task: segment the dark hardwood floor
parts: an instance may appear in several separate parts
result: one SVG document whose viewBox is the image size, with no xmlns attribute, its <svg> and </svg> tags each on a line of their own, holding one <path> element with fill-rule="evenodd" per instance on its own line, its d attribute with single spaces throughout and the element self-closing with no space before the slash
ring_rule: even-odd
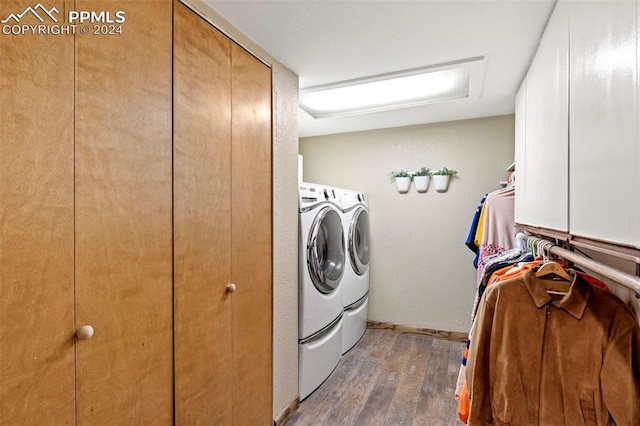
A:
<svg viewBox="0 0 640 426">
<path fill-rule="evenodd" d="M 388 425 L 423 425 L 436 426 L 461 424 L 457 419 L 457 405 L 453 395 L 464 344 L 422 335 L 399 333 L 391 330 L 369 329 L 358 344 L 345 355 L 336 369 L 323 385 L 301 403 L 295 415 L 287 422 L 285 426 L 299 426 L 308 425 L 321 426 L 354 425 L 379 426 Z"/>
</svg>

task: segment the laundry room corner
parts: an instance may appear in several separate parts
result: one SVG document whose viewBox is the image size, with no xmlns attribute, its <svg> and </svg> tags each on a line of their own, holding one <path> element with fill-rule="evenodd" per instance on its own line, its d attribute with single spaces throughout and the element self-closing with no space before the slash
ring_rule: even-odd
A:
<svg viewBox="0 0 640 426">
<path fill-rule="evenodd" d="M 474 255 L 464 244 L 476 206 L 483 195 L 498 188 L 514 155 L 514 115 L 495 117 L 303 138 L 300 139 L 300 153 L 304 159 L 304 182 L 317 182 L 342 188 L 356 188 L 368 194 L 371 226 L 371 240 L 369 321 L 440 331 L 467 333 L 470 325 L 469 314 L 475 288 Z M 400 195 L 389 179 L 389 173 L 394 170 L 417 171 L 423 166 L 435 169 L 446 167 L 458 170 L 458 176 L 450 181 L 448 192 L 437 192 L 431 184 L 426 193 L 418 193 L 413 185 L 408 193 Z"/>
<path fill-rule="evenodd" d="M 0 199 L 0 426 L 67 425 L 380 426 L 523 424 L 570 426 L 579 423 L 640 426 L 640 0 L 91 0 L 0 0 Z"/>
</svg>

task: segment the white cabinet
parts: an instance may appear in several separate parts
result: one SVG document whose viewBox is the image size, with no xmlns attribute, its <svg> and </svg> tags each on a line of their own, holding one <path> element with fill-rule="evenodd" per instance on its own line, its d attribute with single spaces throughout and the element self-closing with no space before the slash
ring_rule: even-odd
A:
<svg viewBox="0 0 640 426">
<path fill-rule="evenodd" d="M 638 50 L 640 46 L 640 0 L 592 1 L 559 0 L 542 37 L 539 48 L 516 99 L 516 222 L 570 233 L 574 235 L 631 246 L 640 247 L 640 200 L 639 81 Z"/>
<path fill-rule="evenodd" d="M 568 176 L 567 172 L 568 156 L 568 12 L 567 4 L 558 4 L 548 24 L 526 79 L 526 87 L 521 88 L 517 102 L 517 121 L 523 120 L 521 110 L 524 110 L 524 123 L 517 123 L 517 141 L 516 182 L 520 179 L 519 188 L 521 197 L 516 201 L 518 213 L 515 218 L 517 222 L 563 231 L 568 231 Z"/>
<path fill-rule="evenodd" d="M 640 247 L 640 145 L 638 139 L 638 70 L 636 50 L 638 46 L 636 0 L 571 3 L 570 24 L 570 82 L 570 124 L 571 134 L 569 167 L 570 183 L 570 230 L 573 234 Z"/>
<path fill-rule="evenodd" d="M 516 165 L 515 180 L 515 207 L 514 218 L 516 223 L 528 223 L 525 192 L 527 172 L 526 167 L 526 158 L 525 154 L 526 150 L 526 95 L 527 81 L 525 78 L 516 96 L 515 107 L 515 161 Z"/>
</svg>

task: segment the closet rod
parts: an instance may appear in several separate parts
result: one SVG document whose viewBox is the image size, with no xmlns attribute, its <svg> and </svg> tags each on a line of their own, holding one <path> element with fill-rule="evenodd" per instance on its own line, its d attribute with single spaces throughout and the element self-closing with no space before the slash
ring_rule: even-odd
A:
<svg viewBox="0 0 640 426">
<path fill-rule="evenodd" d="M 582 266 L 588 269 L 612 280 L 635 292 L 636 298 L 640 299 L 640 278 L 603 264 L 599 262 L 577 254 L 569 250 L 554 245 L 549 250 L 550 254 L 555 254 L 563 258 L 572 262 L 577 265 Z"/>
<path fill-rule="evenodd" d="M 581 266 L 599 274 L 612 280 L 635 292 L 636 298 L 640 299 L 640 278 L 611 267 L 556 245 L 549 242 L 551 244 L 548 249 L 548 253 L 553 254 L 572 262 L 577 265 Z M 534 241 L 546 240 L 537 237 L 522 235 L 527 237 L 527 243 Z"/>
</svg>

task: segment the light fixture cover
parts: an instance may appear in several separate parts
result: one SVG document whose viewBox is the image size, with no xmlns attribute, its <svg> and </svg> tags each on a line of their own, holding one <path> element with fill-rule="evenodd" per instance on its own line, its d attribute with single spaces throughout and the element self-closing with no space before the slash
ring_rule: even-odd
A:
<svg viewBox="0 0 640 426">
<path fill-rule="evenodd" d="M 469 97 L 472 63 L 483 62 L 484 58 L 480 57 L 457 62 L 357 79 L 326 85 L 312 87 L 300 90 L 300 107 L 314 118 L 336 117 L 404 108 L 449 100 Z"/>
</svg>

